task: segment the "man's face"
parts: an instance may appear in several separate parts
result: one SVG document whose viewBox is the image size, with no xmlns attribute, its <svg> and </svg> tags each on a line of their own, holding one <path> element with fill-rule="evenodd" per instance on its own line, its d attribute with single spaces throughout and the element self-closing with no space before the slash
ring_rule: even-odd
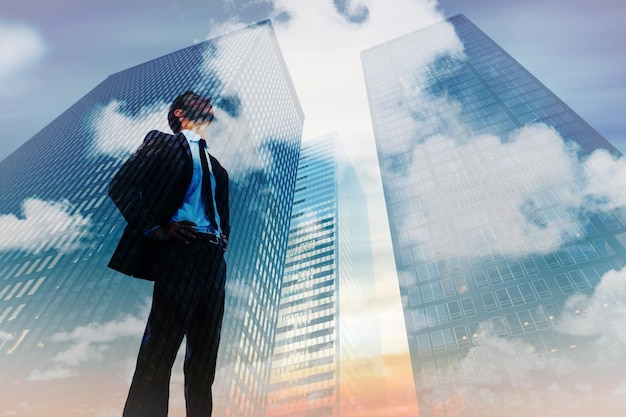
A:
<svg viewBox="0 0 626 417">
<path fill-rule="evenodd" d="M 211 104 L 211 99 L 207 97 L 203 97 L 194 94 L 188 97 L 186 101 L 186 105 L 183 110 L 185 113 L 185 118 L 192 121 L 197 122 L 204 122 L 206 121 L 211 122 L 214 117 L 214 113 L 213 108 Z"/>
</svg>

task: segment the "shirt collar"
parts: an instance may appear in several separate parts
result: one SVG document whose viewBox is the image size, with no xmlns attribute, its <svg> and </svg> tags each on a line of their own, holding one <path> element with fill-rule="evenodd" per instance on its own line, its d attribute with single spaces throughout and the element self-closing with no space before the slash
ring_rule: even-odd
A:
<svg viewBox="0 0 626 417">
<path fill-rule="evenodd" d="M 185 129 L 181 131 L 181 132 L 188 141 L 188 142 L 192 142 L 197 143 L 201 138 L 202 137 L 195 132 L 187 129 Z M 208 149 L 208 144 L 207 147 Z"/>
</svg>

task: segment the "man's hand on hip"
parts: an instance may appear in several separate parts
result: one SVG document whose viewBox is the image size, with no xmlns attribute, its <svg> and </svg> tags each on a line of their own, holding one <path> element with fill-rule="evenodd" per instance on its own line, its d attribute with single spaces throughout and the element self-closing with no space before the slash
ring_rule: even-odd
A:
<svg viewBox="0 0 626 417">
<path fill-rule="evenodd" d="M 196 235 L 195 223 L 187 220 L 183 220 L 170 223 L 164 226 L 160 226 L 149 234 L 148 236 L 156 240 L 165 241 L 172 239 L 176 239 L 184 243 L 188 244 L 190 240 L 195 239 Z"/>
</svg>

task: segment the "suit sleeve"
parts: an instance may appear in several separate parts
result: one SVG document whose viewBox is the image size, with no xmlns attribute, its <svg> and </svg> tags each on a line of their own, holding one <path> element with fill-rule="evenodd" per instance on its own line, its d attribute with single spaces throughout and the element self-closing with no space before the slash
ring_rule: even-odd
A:
<svg viewBox="0 0 626 417">
<path fill-rule="evenodd" d="M 221 224 L 222 231 L 228 240 L 230 233 L 229 210 L 229 180 L 227 172 L 225 178 L 225 193 L 224 191 L 222 206 L 223 204 L 223 218 L 221 213 L 220 216 Z"/>
<path fill-rule="evenodd" d="M 147 135 L 142 144 L 132 156 L 122 166 L 112 179 L 108 191 L 109 195 L 127 222 L 130 228 L 138 234 L 160 224 L 162 219 L 158 218 L 157 204 L 154 200 L 155 195 L 159 194 L 158 190 L 167 188 L 165 182 L 169 179 L 162 173 L 167 169 L 168 161 L 168 147 L 162 132 L 152 131 Z"/>
<path fill-rule="evenodd" d="M 217 160 L 212 157 L 211 161 L 214 168 L 214 175 L 216 175 L 216 181 L 219 187 L 217 190 L 215 198 L 220 218 L 220 226 L 223 234 L 228 238 L 230 234 L 229 209 L 229 179 L 227 171 L 221 166 Z"/>
</svg>

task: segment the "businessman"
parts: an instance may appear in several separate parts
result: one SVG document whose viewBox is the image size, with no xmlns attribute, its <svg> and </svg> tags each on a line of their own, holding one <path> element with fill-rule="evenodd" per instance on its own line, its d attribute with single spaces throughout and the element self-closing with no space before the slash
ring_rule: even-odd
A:
<svg viewBox="0 0 626 417">
<path fill-rule="evenodd" d="M 224 257 L 229 238 L 228 173 L 206 149 L 205 132 L 213 120 L 214 114 L 210 99 L 188 91 L 175 98 L 169 109 L 168 120 L 174 135 L 152 130 L 136 152 L 120 169 L 109 185 L 109 194 L 128 223 L 108 266 L 127 275 L 154 281 L 152 305 L 140 348 L 135 371 L 124 410 L 124 417 L 167 417 L 171 369 L 184 335 L 187 339 L 184 367 L 187 417 L 210 417 L 212 409 L 211 387 L 215 375 L 217 354 L 224 307 L 226 268 Z"/>
</svg>

